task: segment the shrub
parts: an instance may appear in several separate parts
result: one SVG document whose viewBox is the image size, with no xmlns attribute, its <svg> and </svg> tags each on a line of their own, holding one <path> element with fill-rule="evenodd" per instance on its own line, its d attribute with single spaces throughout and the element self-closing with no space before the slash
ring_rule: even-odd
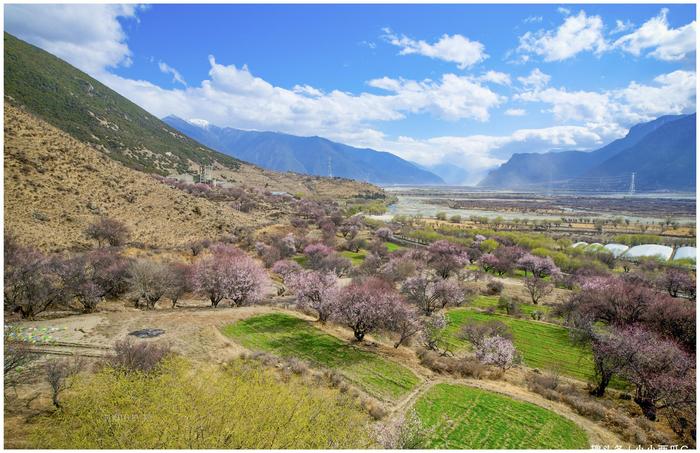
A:
<svg viewBox="0 0 700 453">
<path fill-rule="evenodd" d="M 97 241 L 99 248 L 106 244 L 113 246 L 119 246 L 124 244 L 128 238 L 129 234 L 128 228 L 121 222 L 117 220 L 104 217 L 96 222 L 88 226 L 85 231 L 85 235 L 90 239 Z"/>
<path fill-rule="evenodd" d="M 500 295 L 497 305 L 498 309 L 504 310 L 508 315 L 515 316 L 520 314 L 520 310 L 517 303 L 513 298 L 504 295 Z"/>
<path fill-rule="evenodd" d="M 139 259 L 132 264 L 129 270 L 130 277 L 128 279 L 132 294 L 133 299 L 139 304 L 141 300 L 145 301 L 146 309 L 153 309 L 159 300 L 167 293 L 171 291 L 178 283 L 174 274 L 173 269 L 169 264 L 142 259 Z"/>
<path fill-rule="evenodd" d="M 484 338 L 480 343 L 476 345 L 476 357 L 483 363 L 489 365 L 493 365 L 505 371 L 518 363 L 518 357 L 517 352 L 511 340 L 497 335 Z"/>
<path fill-rule="evenodd" d="M 483 342 L 484 339 L 489 337 L 498 336 L 503 338 L 512 339 L 512 334 L 507 325 L 500 321 L 495 320 L 486 322 L 481 322 L 470 320 L 463 326 L 458 334 L 458 337 L 467 341 L 473 345 L 477 345 Z"/>
<path fill-rule="evenodd" d="M 77 356 L 72 359 L 55 359 L 47 361 L 44 365 L 45 372 L 47 380 L 51 388 L 52 394 L 52 403 L 57 408 L 61 408 L 60 399 L 60 394 L 65 390 L 70 387 L 70 381 L 71 377 L 77 374 L 83 368 L 83 363 L 80 357 Z"/>
<path fill-rule="evenodd" d="M 504 286 L 502 282 L 496 280 L 492 280 L 487 283 L 486 290 L 486 294 L 489 295 L 497 295 L 501 294 L 504 288 Z"/>
<path fill-rule="evenodd" d="M 62 263 L 60 259 L 51 260 L 37 250 L 14 243 L 13 239 L 6 237 L 5 242 L 4 271 L 4 306 L 14 312 L 19 312 L 22 318 L 31 319 L 48 308 L 66 302 L 66 298 L 59 272 Z"/>
<path fill-rule="evenodd" d="M 166 345 L 162 345 L 145 341 L 137 341 L 129 338 L 115 342 L 114 353 L 110 361 L 111 365 L 116 368 L 128 371 L 132 371 L 149 372 L 155 369 L 170 352 L 170 348 Z"/>
<path fill-rule="evenodd" d="M 435 428 L 430 429 L 426 428 L 414 410 L 411 410 L 406 413 L 400 414 L 387 422 L 377 426 L 376 433 L 378 442 L 383 448 L 396 450 L 401 449 L 416 449 L 421 447 L 432 434 Z"/>
</svg>

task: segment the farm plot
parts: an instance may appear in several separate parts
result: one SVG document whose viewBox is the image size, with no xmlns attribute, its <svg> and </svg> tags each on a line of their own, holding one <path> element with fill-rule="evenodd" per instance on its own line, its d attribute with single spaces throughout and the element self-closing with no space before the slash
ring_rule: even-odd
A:
<svg viewBox="0 0 700 453">
<path fill-rule="evenodd" d="M 226 326 L 221 331 L 227 336 L 237 341 L 249 349 L 266 351 L 285 357 L 296 357 L 330 369 L 336 370 L 371 394 L 384 399 L 396 399 L 409 391 L 418 384 L 419 378 L 410 370 L 392 361 L 373 353 L 361 350 L 312 326 L 310 322 L 280 312 L 252 317 Z"/>
<path fill-rule="evenodd" d="M 440 383 L 434 386 L 416 402 L 414 408 L 423 425 L 435 428 L 423 448 L 456 449 L 579 449 L 588 448 L 589 444 L 585 432 L 573 422 L 555 413 L 530 403 L 518 401 L 495 393 L 467 386 Z"/>
<path fill-rule="evenodd" d="M 462 350 L 469 349 L 470 345 L 465 340 L 459 339 L 457 335 L 462 326 L 469 320 L 484 322 L 494 320 L 500 321 L 507 325 L 513 334 L 515 346 L 522 356 L 525 365 L 536 368 L 556 370 L 562 374 L 586 381 L 591 375 L 593 369 L 590 351 L 572 344 L 566 328 L 552 324 L 515 318 L 498 314 L 490 314 L 468 309 L 459 308 L 448 311 L 447 315 L 448 321 L 445 340 L 455 352 Z"/>
<path fill-rule="evenodd" d="M 470 303 L 470 307 L 486 309 L 492 307 L 497 309 L 499 296 L 486 296 L 482 295 L 477 297 Z M 551 306 L 541 305 L 537 305 L 525 303 L 521 303 L 517 306 L 524 315 L 529 316 L 535 311 L 539 311 L 545 315 L 551 311 Z"/>
</svg>

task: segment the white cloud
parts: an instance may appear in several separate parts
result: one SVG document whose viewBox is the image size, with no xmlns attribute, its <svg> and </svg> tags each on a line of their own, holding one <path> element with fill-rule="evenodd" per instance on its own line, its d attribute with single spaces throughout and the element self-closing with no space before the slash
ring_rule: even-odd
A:
<svg viewBox="0 0 700 453">
<path fill-rule="evenodd" d="M 497 71 L 489 70 L 478 78 L 479 81 L 488 82 L 507 86 L 511 84 L 511 78 L 509 74 Z"/>
<path fill-rule="evenodd" d="M 510 108 L 512 109 L 508 109 L 503 113 L 508 116 L 523 116 L 527 113 L 524 109 L 514 108 Z"/>
<path fill-rule="evenodd" d="M 696 73 L 689 71 L 678 70 L 670 73 L 659 75 L 653 80 L 653 84 L 641 84 L 634 81 L 624 88 L 599 92 L 585 91 L 569 91 L 563 88 L 549 88 L 521 93 L 515 96 L 516 100 L 527 102 L 538 102 L 551 105 L 550 110 L 558 121 L 581 121 L 594 124 L 605 124 L 629 126 L 635 123 L 651 120 L 662 115 L 695 112 L 696 100 L 695 86 L 696 82 Z"/>
<path fill-rule="evenodd" d="M 614 29 L 610 31 L 610 34 L 618 34 L 629 30 L 633 28 L 634 24 L 628 20 L 623 22 L 622 20 L 616 20 L 616 25 Z"/>
<path fill-rule="evenodd" d="M 608 95 L 594 92 L 582 91 L 568 91 L 562 88 L 549 88 L 542 90 L 538 90 L 526 92 L 516 95 L 515 99 L 526 102 L 539 102 L 551 105 L 551 111 L 559 122 L 571 121 L 593 121 L 607 116 L 610 108 Z"/>
<path fill-rule="evenodd" d="M 185 86 L 187 86 L 186 82 L 180 73 L 174 68 L 170 66 L 166 63 L 162 61 L 159 61 L 158 65 L 160 72 L 167 74 L 171 74 L 173 78 L 173 82 L 179 83 Z"/>
<path fill-rule="evenodd" d="M 389 29 L 385 29 L 384 39 L 391 44 L 401 48 L 399 55 L 417 54 L 449 62 L 457 63 L 458 68 L 463 69 L 472 66 L 485 60 L 488 56 L 485 52 L 485 48 L 483 44 L 477 41 L 472 41 L 468 38 L 458 34 L 452 35 L 445 34 L 436 42 L 432 44 L 422 40 L 415 40 L 403 35 L 399 36 L 395 34 Z"/>
<path fill-rule="evenodd" d="M 139 8 L 137 5 L 118 5 L 100 4 L 66 5 L 6 4 L 5 9 L 5 30 L 21 39 L 29 42 L 42 48 L 87 72 L 94 73 L 108 67 L 127 66 L 131 64 L 131 53 L 126 43 L 126 37 L 118 20 L 119 17 L 134 19 Z"/>
<path fill-rule="evenodd" d="M 678 70 L 673 72 L 657 76 L 654 80 L 654 85 L 641 84 L 633 81 L 626 88 L 613 91 L 611 95 L 615 102 L 622 104 L 619 115 L 631 123 L 650 120 L 659 116 L 669 114 L 678 114 L 694 112 L 696 108 L 696 72 Z"/>
<path fill-rule="evenodd" d="M 543 18 L 542 16 L 529 16 L 522 20 L 523 23 L 537 23 L 542 22 Z"/>
<path fill-rule="evenodd" d="M 538 90 L 543 88 L 548 85 L 550 80 L 551 80 L 551 76 L 543 72 L 538 68 L 536 68 L 531 71 L 529 75 L 527 76 L 518 77 L 518 81 L 527 88 Z"/>
<path fill-rule="evenodd" d="M 527 32 L 518 39 L 520 43 L 517 50 L 522 53 L 534 54 L 542 56 L 546 62 L 566 60 L 584 51 L 590 51 L 600 54 L 608 48 L 603 35 L 603 22 L 600 16 L 587 16 L 584 11 L 580 11 L 578 15 L 566 17 L 563 23 L 555 30 L 532 32 Z"/>
<path fill-rule="evenodd" d="M 484 121 L 488 120 L 490 109 L 500 104 L 503 100 L 500 96 L 471 78 L 452 74 L 444 74 L 439 82 L 430 80 L 418 81 L 387 78 L 375 79 L 368 82 L 370 86 L 395 93 L 393 105 L 403 111 L 409 111 L 413 113 L 428 112 L 447 120 L 455 120 L 463 118 L 469 118 Z"/>
<path fill-rule="evenodd" d="M 571 14 L 571 10 L 567 8 L 563 7 L 558 7 L 557 10 L 560 14 L 562 14 L 566 16 L 568 16 Z"/>
<path fill-rule="evenodd" d="M 629 34 L 622 36 L 614 42 L 613 46 L 639 57 L 644 49 L 655 49 L 647 55 L 667 62 L 683 59 L 687 54 L 696 51 L 696 21 L 675 29 L 669 28 L 667 17 L 668 9 L 664 8 L 659 15 L 644 23 L 640 28 Z"/>
</svg>

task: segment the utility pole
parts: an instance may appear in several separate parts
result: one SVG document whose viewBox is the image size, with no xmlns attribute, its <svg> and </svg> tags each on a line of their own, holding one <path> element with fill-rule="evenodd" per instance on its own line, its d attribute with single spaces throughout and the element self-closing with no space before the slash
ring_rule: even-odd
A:
<svg viewBox="0 0 700 453">
<path fill-rule="evenodd" d="M 635 189 L 636 191 L 635 184 L 636 172 L 632 172 L 631 177 L 631 179 L 629 189 L 629 195 L 632 196 L 635 194 Z"/>
</svg>

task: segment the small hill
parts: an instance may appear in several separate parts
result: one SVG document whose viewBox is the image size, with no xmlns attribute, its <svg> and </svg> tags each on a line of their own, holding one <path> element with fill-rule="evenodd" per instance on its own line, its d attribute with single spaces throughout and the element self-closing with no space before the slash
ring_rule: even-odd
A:
<svg viewBox="0 0 700 453">
<path fill-rule="evenodd" d="M 5 122 L 4 173 L 4 208 L 5 232 L 15 235 L 21 242 L 34 245 L 45 250 L 58 250 L 91 245 L 82 233 L 86 226 L 105 215 L 122 221 L 131 229 L 131 239 L 152 246 L 165 247 L 182 245 L 192 239 L 215 238 L 240 226 L 252 226 L 264 222 L 264 216 L 259 213 L 244 214 L 227 206 L 196 197 L 158 182 L 151 176 L 129 168 L 111 159 L 91 146 L 81 142 L 30 114 L 6 103 L 4 108 Z"/>
<path fill-rule="evenodd" d="M 687 117 L 683 115 L 670 115 L 661 117 L 649 122 L 633 126 L 625 137 L 614 141 L 600 149 L 588 152 L 582 151 L 571 151 L 540 153 L 516 153 L 505 163 L 488 174 L 486 178 L 478 184 L 483 187 L 502 188 L 520 188 L 529 186 L 546 185 L 550 181 L 561 181 L 595 174 L 593 168 L 601 168 L 607 165 L 606 161 L 627 150 L 632 150 L 639 146 L 644 147 L 643 143 L 649 135 L 669 124 Z M 673 154 L 688 156 L 695 153 L 695 146 L 686 146 L 678 142 L 674 142 Z M 630 166 L 623 168 L 617 166 L 613 172 L 603 171 L 599 175 L 614 176 L 629 175 L 634 169 Z M 647 153 L 645 157 L 654 160 L 654 156 Z M 668 144 L 673 141 L 673 137 L 669 137 Z M 658 167 L 660 173 L 663 168 Z M 694 134 L 694 123 L 692 129 Z"/>
<path fill-rule="evenodd" d="M 326 176 L 330 175 L 360 180 L 370 181 L 377 184 L 445 184 L 442 179 L 429 171 L 390 153 L 366 148 L 358 148 L 331 141 L 321 137 L 303 137 L 274 132 L 245 131 L 233 128 L 189 122 L 175 116 L 167 116 L 163 121 L 180 132 L 216 150 L 267 169 L 284 172 L 288 171 L 312 175 Z"/>
</svg>

